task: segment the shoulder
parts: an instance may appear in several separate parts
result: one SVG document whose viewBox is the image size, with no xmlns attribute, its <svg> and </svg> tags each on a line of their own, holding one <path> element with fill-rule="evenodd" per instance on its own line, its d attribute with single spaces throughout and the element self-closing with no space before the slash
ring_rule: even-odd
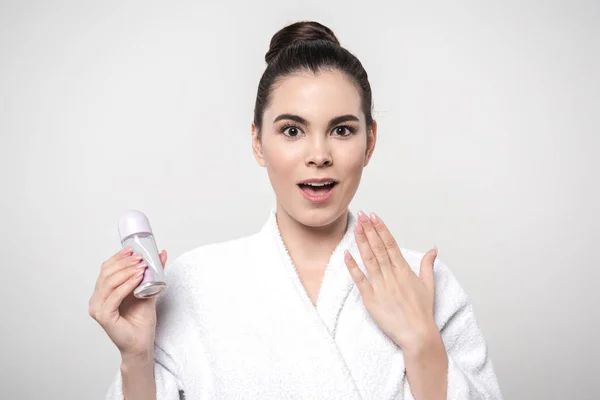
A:
<svg viewBox="0 0 600 400">
<path fill-rule="evenodd" d="M 165 270 L 165 275 L 172 279 L 182 275 L 193 273 L 197 273 L 207 269 L 210 264 L 214 267 L 218 265 L 235 263 L 240 260 L 249 252 L 256 247 L 259 239 L 257 233 L 225 241 L 210 243 L 198 246 L 183 253 L 175 259 L 172 264 L 167 266 Z"/>
<path fill-rule="evenodd" d="M 258 235 L 255 234 L 250 235 L 225 241 L 206 244 L 195 248 L 188 251 L 179 256 L 177 261 L 182 265 L 193 266 L 205 261 L 210 260 L 210 261 L 227 259 L 239 257 L 254 247 L 258 239 Z"/>
<path fill-rule="evenodd" d="M 436 282 L 444 286 L 448 284 L 458 284 L 458 283 L 450 267 L 438 256 L 434 263 L 434 274 Z M 426 252 L 417 251 L 411 249 L 401 248 L 402 254 L 415 274 L 419 275 L 421 262 Z"/>
<path fill-rule="evenodd" d="M 191 304 L 201 296 L 208 296 L 219 288 L 221 282 L 227 282 L 237 268 L 242 268 L 248 258 L 248 254 L 256 248 L 258 240 L 257 233 L 246 236 L 219 242 L 210 243 L 198 246 L 183 253 L 170 263 L 167 263 L 164 274 L 167 286 L 165 291 L 159 295 L 157 304 L 165 309 L 167 303 L 172 304 L 178 303 L 185 304 Z"/>
</svg>

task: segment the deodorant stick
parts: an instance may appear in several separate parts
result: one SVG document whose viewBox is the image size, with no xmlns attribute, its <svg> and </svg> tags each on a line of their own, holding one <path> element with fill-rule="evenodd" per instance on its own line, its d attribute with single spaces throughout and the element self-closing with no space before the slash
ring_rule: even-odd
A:
<svg viewBox="0 0 600 400">
<path fill-rule="evenodd" d="M 164 276 L 164 272 L 154 237 L 150 225 L 148 218 L 142 212 L 135 210 L 128 210 L 119 218 L 118 227 L 122 248 L 131 247 L 134 253 L 140 254 L 147 265 L 143 278 L 139 285 L 135 288 L 133 293 L 136 298 L 149 298 L 158 294 L 166 288 L 166 284 Z"/>
</svg>

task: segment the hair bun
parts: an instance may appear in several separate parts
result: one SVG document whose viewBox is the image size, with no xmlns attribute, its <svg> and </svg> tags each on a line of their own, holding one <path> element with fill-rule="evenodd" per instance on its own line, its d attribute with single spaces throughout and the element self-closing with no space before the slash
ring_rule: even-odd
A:
<svg viewBox="0 0 600 400">
<path fill-rule="evenodd" d="M 340 46 L 339 41 L 331 29 L 315 21 L 300 21 L 287 26 L 283 28 L 273 35 L 268 52 L 265 55 L 265 61 L 269 63 L 285 48 L 296 43 L 303 41 L 321 40 L 330 42 Z"/>
</svg>

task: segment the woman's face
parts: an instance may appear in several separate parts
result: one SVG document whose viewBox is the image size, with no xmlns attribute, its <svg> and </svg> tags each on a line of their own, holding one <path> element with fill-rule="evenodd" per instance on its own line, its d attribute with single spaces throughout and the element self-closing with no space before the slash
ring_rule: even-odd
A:
<svg viewBox="0 0 600 400">
<path fill-rule="evenodd" d="M 254 154 L 260 165 L 266 167 L 279 206 L 297 221 L 307 226 L 318 227 L 331 224 L 344 213 L 357 190 L 363 170 L 370 158 L 376 140 L 376 122 L 371 133 L 367 135 L 365 117 L 361 108 L 361 98 L 358 90 L 345 75 L 338 71 L 322 71 L 316 75 L 308 72 L 287 76 L 273 87 L 271 102 L 263 114 L 261 137 L 258 137 L 256 127 L 252 125 Z"/>
</svg>

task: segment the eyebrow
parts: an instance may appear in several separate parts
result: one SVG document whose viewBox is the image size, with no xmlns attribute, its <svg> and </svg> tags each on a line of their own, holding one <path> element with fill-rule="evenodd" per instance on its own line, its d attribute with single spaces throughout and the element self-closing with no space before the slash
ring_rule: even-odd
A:
<svg viewBox="0 0 600 400">
<path fill-rule="evenodd" d="M 341 123 L 349 121 L 353 121 L 360 122 L 359 118 L 353 115 L 349 114 L 348 115 L 344 115 L 336 117 L 330 120 L 327 130 L 328 130 Z M 297 115 L 291 114 L 282 114 L 278 116 L 274 119 L 273 124 L 281 120 L 287 119 L 292 120 L 308 127 L 310 125 L 308 121 L 302 117 Z"/>
</svg>

